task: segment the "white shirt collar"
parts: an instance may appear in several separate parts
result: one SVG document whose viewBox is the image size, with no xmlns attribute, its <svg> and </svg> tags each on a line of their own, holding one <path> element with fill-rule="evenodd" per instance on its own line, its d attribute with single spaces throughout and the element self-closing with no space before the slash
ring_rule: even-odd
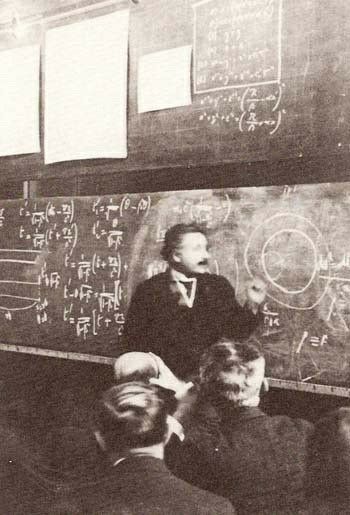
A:
<svg viewBox="0 0 350 515">
<path fill-rule="evenodd" d="M 196 278 L 191 278 L 173 268 L 171 268 L 170 271 L 171 278 L 176 281 L 185 282 L 195 282 L 196 280 Z"/>
<path fill-rule="evenodd" d="M 184 274 L 172 268 L 171 267 L 170 272 L 171 279 L 176 282 L 178 290 L 181 294 L 184 304 L 188 307 L 192 309 L 195 298 L 197 282 L 197 278 L 189 278 Z M 183 283 L 191 283 L 191 290 L 189 295 L 187 290 Z"/>
<path fill-rule="evenodd" d="M 182 442 L 184 440 L 185 436 L 183 427 L 181 423 L 171 415 L 167 415 L 167 423 L 172 433 L 176 434 L 179 439 Z"/>
</svg>

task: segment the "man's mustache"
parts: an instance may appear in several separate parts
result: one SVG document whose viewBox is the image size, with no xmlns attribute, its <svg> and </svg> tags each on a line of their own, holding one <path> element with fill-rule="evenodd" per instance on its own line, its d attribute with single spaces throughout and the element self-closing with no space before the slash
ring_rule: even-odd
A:
<svg viewBox="0 0 350 515">
<path fill-rule="evenodd" d="M 241 389 L 240 385 L 236 384 L 222 383 L 216 383 L 216 387 L 217 391 L 221 393 L 226 393 L 224 392 L 230 393 L 239 394 L 241 390 Z"/>
</svg>

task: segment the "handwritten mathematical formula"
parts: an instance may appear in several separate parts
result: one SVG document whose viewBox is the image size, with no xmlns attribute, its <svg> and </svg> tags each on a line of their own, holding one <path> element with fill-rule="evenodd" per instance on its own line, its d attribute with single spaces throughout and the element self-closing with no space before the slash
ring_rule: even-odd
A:
<svg viewBox="0 0 350 515">
<path fill-rule="evenodd" d="M 9 212 L 7 220 L 5 207 L 0 209 L 0 227 L 7 229 L 11 222 L 11 218 L 16 218 L 16 225 L 12 234 L 13 248 L 0 248 L 0 311 L 7 322 L 19 323 L 21 311 L 30 311 L 33 321 L 40 326 L 47 327 L 57 315 L 63 324 L 71 327 L 76 338 L 83 340 L 113 329 L 116 335 L 121 335 L 125 318 L 125 306 L 124 277 L 128 269 L 128 261 L 125 257 L 124 246 L 126 220 L 147 216 L 151 206 L 150 196 L 139 196 L 137 200 L 126 195 L 120 198 L 96 198 L 92 201 L 83 223 L 81 219 L 82 213 L 77 210 L 74 200 L 27 201 L 22 202 L 14 213 Z M 85 241 L 89 243 L 86 249 Z"/>
<path fill-rule="evenodd" d="M 177 222 L 195 222 L 207 227 L 210 244 L 209 272 L 222 274 L 229 279 L 241 304 L 245 302 L 245 286 L 252 276 L 259 275 L 267 283 L 267 295 L 262 308 L 263 323 L 258 337 L 273 359 L 269 363 L 274 377 L 292 377 L 304 382 L 321 378 L 327 373 L 344 377 L 347 372 L 343 367 L 350 353 L 350 206 L 345 185 L 278 186 L 277 187 L 187 191 L 74 198 L 4 201 L 0 206 L 0 316 L 3 338 L 10 338 L 21 329 L 19 342 L 28 326 L 28 338 L 43 335 L 49 342 L 56 338 L 56 345 L 80 345 L 88 350 L 99 345 L 117 345 L 122 335 L 128 303 L 136 285 L 144 279 L 165 271 L 168 266 L 160 255 L 166 231 Z"/>
<path fill-rule="evenodd" d="M 267 83 L 280 81 L 282 4 L 280 0 L 228 0 L 219 5 L 215 2 L 200 2 L 194 5 L 194 13 L 195 17 L 194 30 L 195 93 L 201 93 L 216 90 L 239 87 L 245 87 Z"/>
<path fill-rule="evenodd" d="M 264 130 L 268 134 L 272 135 L 279 129 L 285 110 L 282 103 L 284 85 L 281 81 L 281 42 L 282 2 L 278 0 L 230 0 L 219 5 L 208 0 L 194 5 L 195 20 L 194 33 L 194 71 L 195 93 L 201 94 L 199 114 L 199 121 L 210 126 L 220 126 L 236 128 L 241 132 L 252 132 Z"/>
</svg>

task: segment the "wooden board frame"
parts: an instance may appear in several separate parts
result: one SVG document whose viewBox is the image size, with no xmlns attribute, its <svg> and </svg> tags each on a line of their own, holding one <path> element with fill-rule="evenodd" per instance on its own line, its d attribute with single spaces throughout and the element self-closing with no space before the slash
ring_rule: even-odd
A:
<svg viewBox="0 0 350 515">
<path fill-rule="evenodd" d="M 116 358 L 104 356 L 84 354 L 82 353 L 68 352 L 17 345 L 8 344 L 4 343 L 0 343 L 0 351 L 14 352 L 62 359 L 95 363 L 112 366 Z M 350 388 L 315 384 L 272 378 L 267 377 L 268 381 L 270 387 L 275 388 L 329 395 L 341 397 L 350 398 Z"/>
</svg>

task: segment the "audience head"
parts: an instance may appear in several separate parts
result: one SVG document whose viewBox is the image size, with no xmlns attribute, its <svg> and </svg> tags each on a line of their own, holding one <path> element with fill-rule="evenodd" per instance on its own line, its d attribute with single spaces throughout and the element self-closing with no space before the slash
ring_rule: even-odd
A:
<svg viewBox="0 0 350 515">
<path fill-rule="evenodd" d="M 246 406 L 257 406 L 259 403 L 261 386 L 264 384 L 265 364 L 265 360 L 261 352 L 257 346 L 251 343 L 241 343 L 227 339 L 223 339 L 210 347 L 204 354 L 201 359 L 200 366 L 200 377 L 201 391 L 206 395 L 219 399 L 225 399 L 231 402 L 235 407 Z"/>
<path fill-rule="evenodd" d="M 207 235 L 202 227 L 193 223 L 185 224 L 181 223 L 173 226 L 166 232 L 163 247 L 161 251 L 162 257 L 174 268 L 187 275 L 204 273 L 208 271 L 208 263 L 209 255 Z"/>
<path fill-rule="evenodd" d="M 95 416 L 95 435 L 103 450 L 112 455 L 122 455 L 131 450 L 150 447 L 159 444 L 165 444 L 168 437 L 168 429 L 167 420 L 169 413 L 175 409 L 176 399 L 166 391 L 157 386 L 144 383 L 140 381 L 133 381 L 113 386 L 104 393 L 97 405 Z"/>
<path fill-rule="evenodd" d="M 117 382 L 138 381 L 147 381 L 151 378 L 157 378 L 159 374 L 157 361 L 151 354 L 143 352 L 130 352 L 123 354 L 117 358 L 113 365 L 115 378 Z"/>
<path fill-rule="evenodd" d="M 343 407 L 331 412 L 316 423 L 313 436 L 310 438 L 308 468 L 308 491 L 311 497 L 341 499 L 349 501 L 350 497 L 350 408 Z"/>
</svg>

